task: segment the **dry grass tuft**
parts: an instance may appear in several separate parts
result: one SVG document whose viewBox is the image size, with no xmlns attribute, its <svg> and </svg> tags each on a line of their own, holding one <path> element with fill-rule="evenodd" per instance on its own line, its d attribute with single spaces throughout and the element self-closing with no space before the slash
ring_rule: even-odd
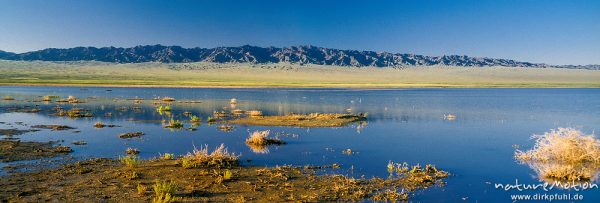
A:
<svg viewBox="0 0 600 203">
<path fill-rule="evenodd" d="M 99 121 L 100 122 L 96 122 L 94 125 L 95 128 L 102 128 L 106 126 L 104 123 Z"/>
<path fill-rule="evenodd" d="M 159 106 L 157 109 L 157 112 L 161 113 L 166 112 L 170 112 L 172 109 L 169 105 L 165 106 L 161 106 L 163 105 Z"/>
<path fill-rule="evenodd" d="M 201 121 L 201 119 L 197 116 L 194 115 L 190 116 L 190 122 L 193 123 L 200 123 Z"/>
<path fill-rule="evenodd" d="M 168 181 L 170 182 L 164 181 L 160 181 L 156 180 L 155 184 L 153 186 L 153 190 L 155 193 L 155 197 L 154 197 L 152 202 L 155 203 L 166 203 L 173 202 L 176 200 L 174 196 L 174 194 L 177 190 L 178 189 L 178 185 L 173 181 Z"/>
<path fill-rule="evenodd" d="M 534 135 L 533 137 L 536 141 L 533 149 L 526 151 L 516 150 L 515 157 L 518 161 L 528 164 L 538 175 L 541 179 L 549 182 L 558 181 L 588 181 L 596 179 L 600 170 L 600 141 L 592 135 L 587 135 L 580 131 L 572 128 L 558 128 L 545 133 L 542 135 Z"/>
<path fill-rule="evenodd" d="M 274 138 L 269 138 L 270 131 L 268 130 L 264 130 L 266 131 L 255 131 L 252 133 L 250 135 L 246 140 L 246 144 L 251 145 L 265 146 L 274 144 L 277 145 L 285 144 L 285 142 L 281 140 Z"/>
<path fill-rule="evenodd" d="M 143 196 L 145 195 L 147 190 L 147 186 L 146 186 L 142 184 L 138 183 L 137 187 L 137 191 L 138 195 Z"/>
<path fill-rule="evenodd" d="M 211 117 L 207 117 L 207 123 L 213 123 L 217 121 L 215 118 Z"/>
<path fill-rule="evenodd" d="M 175 154 L 171 153 L 165 153 L 161 155 L 160 158 L 160 159 L 167 160 L 171 160 L 175 159 Z"/>
<path fill-rule="evenodd" d="M 246 144 L 254 153 L 261 154 L 265 154 L 269 153 L 268 145 L 278 145 L 287 144 L 283 141 L 275 138 L 269 138 L 270 131 L 268 130 L 264 130 L 266 131 L 255 131 L 252 133 L 250 135 L 246 140 Z"/>
<path fill-rule="evenodd" d="M 126 157 L 121 157 L 120 156 L 119 161 L 124 164 L 128 167 L 130 168 L 134 168 L 138 166 L 140 161 L 139 160 L 137 157 L 131 156 L 124 156 Z"/>
<path fill-rule="evenodd" d="M 246 113 L 250 116 L 254 117 L 258 117 L 263 116 L 263 112 L 262 111 L 254 110 L 249 110 L 251 111 L 246 111 Z"/>
<path fill-rule="evenodd" d="M 127 155 L 136 155 L 140 153 L 140 151 L 138 149 L 129 147 L 130 148 L 127 148 L 125 152 L 126 152 Z"/>
<path fill-rule="evenodd" d="M 239 155 L 232 153 L 228 152 L 227 148 L 222 144 L 209 154 L 208 150 L 208 146 L 206 144 L 204 148 L 201 147 L 200 149 L 194 148 L 193 152 L 189 153 L 181 158 L 181 163 L 184 168 L 214 167 L 229 167 L 238 165 Z"/>
<path fill-rule="evenodd" d="M 165 128 L 167 128 L 180 129 L 184 127 L 183 123 L 179 120 L 176 120 L 172 119 L 167 122 L 169 123 L 164 123 L 163 126 Z"/>
</svg>

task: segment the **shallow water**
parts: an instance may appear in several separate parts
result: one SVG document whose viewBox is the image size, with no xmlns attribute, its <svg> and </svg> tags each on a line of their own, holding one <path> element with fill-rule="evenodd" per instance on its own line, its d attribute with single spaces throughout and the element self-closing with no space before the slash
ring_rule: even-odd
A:
<svg viewBox="0 0 600 203">
<path fill-rule="evenodd" d="M 515 143 L 528 150 L 533 144 L 530 135 L 543 133 L 557 127 L 576 127 L 587 133 L 600 129 L 600 89 L 409 89 L 375 90 L 319 89 L 200 89 L 178 88 L 114 88 L 76 87 L 0 87 L 0 98 L 10 94 L 16 101 L 1 101 L 0 128 L 18 128 L 27 129 L 34 124 L 61 124 L 77 127 L 76 130 L 57 131 L 45 130 L 14 136 L 21 139 L 39 141 L 60 140 L 74 149 L 72 156 L 79 158 L 123 156 L 128 147 L 139 148 L 142 158 L 156 157 L 161 153 L 184 154 L 206 143 L 211 149 L 223 142 L 231 152 L 241 153 L 244 164 L 271 166 L 287 164 L 302 165 L 321 165 L 339 163 L 342 167 L 334 172 L 360 177 L 387 176 L 386 166 L 389 161 L 426 164 L 432 163 L 452 174 L 445 187 L 428 189 L 415 195 L 414 201 L 454 202 L 458 201 L 509 202 L 511 194 L 582 194 L 585 202 L 596 202 L 600 200 L 599 188 L 580 191 L 554 189 L 550 191 L 503 191 L 494 187 L 495 183 L 514 184 L 516 179 L 521 183 L 537 184 L 536 174 L 527 166 L 518 164 L 513 158 Z M 307 128 L 236 126 L 232 132 L 220 132 L 215 125 L 202 124 L 194 131 L 166 129 L 157 121 L 167 117 L 155 111 L 151 98 L 167 96 L 182 100 L 198 100 L 202 103 L 173 103 L 173 115 L 176 119 L 189 120 L 181 113 L 189 111 L 205 120 L 216 110 L 231 109 L 230 98 L 238 98 L 237 108 L 245 110 L 262 110 L 265 115 L 284 115 L 291 112 L 300 113 L 322 112 L 327 113 L 342 113 L 350 109 L 354 112 L 368 112 L 367 124 L 357 124 L 336 128 Z M 58 104 L 68 109 L 73 106 L 92 110 L 95 117 L 72 119 L 50 115 L 56 103 L 28 102 L 24 100 L 39 100 L 41 95 L 59 95 L 65 99 L 69 94 L 88 101 L 80 104 Z M 268 129 L 289 144 L 270 148 L 268 154 L 253 153 L 244 142 L 250 131 Z M 37 113 L 13 113 L 10 107 L 21 107 L 26 105 L 38 106 L 44 111 Z M 117 137 L 119 133 L 142 131 L 147 134 L 140 138 L 124 140 Z M 141 110 L 133 110 L 133 101 L 124 99 L 135 97 L 144 98 Z M 97 129 L 92 125 L 98 121 L 122 127 Z M 456 120 L 444 120 L 444 114 L 455 114 Z M 85 140 L 87 145 L 77 146 L 70 143 Z M 347 155 L 342 153 L 347 148 L 357 153 Z M 111 117 L 103 116 L 108 112 L 113 112 Z M 116 110 L 120 107 L 128 107 L 127 110 Z"/>
</svg>

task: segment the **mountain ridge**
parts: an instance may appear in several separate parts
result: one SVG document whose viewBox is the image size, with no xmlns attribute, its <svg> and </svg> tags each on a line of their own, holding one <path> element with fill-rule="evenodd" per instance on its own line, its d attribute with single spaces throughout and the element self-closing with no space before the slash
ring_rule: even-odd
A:
<svg viewBox="0 0 600 203">
<path fill-rule="evenodd" d="M 232 63 L 276 63 L 283 62 L 295 64 L 309 64 L 363 67 L 367 66 L 384 67 L 398 67 L 420 65 L 424 66 L 439 65 L 477 67 L 495 66 L 544 68 L 551 67 L 587 69 L 600 69 L 600 65 L 588 65 L 584 66 L 570 65 L 555 66 L 539 63 L 522 62 L 516 60 L 481 57 L 472 57 L 461 55 L 427 56 L 423 55 L 368 51 L 348 50 L 326 48 L 308 45 L 281 47 L 262 47 L 247 45 L 235 47 L 195 48 L 184 48 L 180 46 L 166 46 L 158 44 L 156 45 L 141 45 L 127 48 L 117 47 L 99 47 L 50 48 L 17 54 L 0 50 L 0 59 L 11 60 L 32 61 L 36 60 L 47 61 L 95 61 L 125 63 L 159 62 L 166 63 L 199 62 Z"/>
</svg>

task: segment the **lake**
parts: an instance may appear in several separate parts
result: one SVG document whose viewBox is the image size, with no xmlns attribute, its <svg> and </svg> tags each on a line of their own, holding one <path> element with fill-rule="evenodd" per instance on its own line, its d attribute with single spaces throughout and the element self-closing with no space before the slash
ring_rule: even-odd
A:
<svg viewBox="0 0 600 203">
<path fill-rule="evenodd" d="M 272 166 L 288 164 L 297 165 L 323 165 L 337 163 L 342 167 L 328 172 L 358 177 L 387 176 L 387 165 L 389 161 L 423 165 L 430 163 L 451 173 L 445 186 L 432 188 L 417 193 L 412 200 L 427 202 L 455 202 L 465 200 L 469 202 L 509 202 L 512 194 L 582 194 L 585 202 L 597 202 L 600 198 L 599 188 L 580 191 L 554 189 L 550 191 L 506 191 L 494 188 L 496 183 L 509 184 L 519 183 L 530 184 L 540 183 L 532 169 L 516 162 L 513 158 L 516 144 L 522 149 L 530 149 L 535 142 L 530 137 L 560 127 L 573 127 L 589 134 L 600 129 L 600 89 L 396 89 L 374 90 L 350 89 L 246 89 L 224 88 L 133 88 L 101 87 L 17 87 L 0 87 L 0 97 L 11 96 L 17 100 L 0 102 L 0 129 L 15 128 L 26 129 L 35 124 L 60 124 L 76 127 L 76 130 L 57 131 L 45 130 L 13 136 L 24 141 L 40 141 L 65 140 L 62 144 L 72 147 L 74 152 L 69 155 L 77 159 L 100 157 L 116 158 L 125 155 L 124 150 L 130 147 L 139 149 L 141 158 L 157 157 L 161 153 L 184 154 L 206 144 L 212 149 L 223 142 L 231 152 L 239 153 L 245 165 Z M 173 119 L 190 120 L 182 112 L 188 112 L 201 117 L 204 121 L 216 111 L 236 109 L 260 110 L 266 115 L 285 115 L 289 113 L 320 113 L 368 112 L 367 121 L 342 127 L 324 128 L 272 127 L 234 125 L 234 130 L 227 132 L 219 130 L 217 125 L 200 124 L 195 131 L 165 129 L 160 121 L 168 117 L 157 112 L 151 99 L 166 96 L 178 99 L 171 106 Z M 258 154 L 244 144 L 249 133 L 256 130 L 268 130 L 289 144 L 272 147 Z M 73 119 L 51 115 L 57 105 L 67 109 L 77 107 L 91 110 L 93 117 Z M 75 104 L 62 104 L 38 102 L 44 95 L 74 96 L 88 102 Z M 137 139 L 119 139 L 119 133 L 142 131 L 145 135 Z M 14 110 L 28 105 L 43 110 L 36 113 L 22 113 Z M 93 126 L 98 121 L 120 127 L 98 129 Z M 131 98 L 144 98 L 142 104 L 134 104 Z M 88 145 L 74 145 L 70 143 L 84 140 Z M 232 97 L 237 99 L 237 105 L 229 104 Z M 444 118 L 448 114 L 456 115 L 455 119 Z M 200 103 L 185 103 L 179 101 L 197 101 Z M 342 153 L 351 149 L 351 154 Z M 186 129 L 191 124 L 184 123 Z"/>
</svg>

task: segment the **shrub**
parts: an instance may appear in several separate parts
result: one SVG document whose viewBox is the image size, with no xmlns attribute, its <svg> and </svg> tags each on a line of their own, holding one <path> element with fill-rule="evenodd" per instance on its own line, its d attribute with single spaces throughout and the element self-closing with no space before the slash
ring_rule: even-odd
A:
<svg viewBox="0 0 600 203">
<path fill-rule="evenodd" d="M 104 123 L 99 121 L 100 122 L 96 122 L 94 125 L 94 127 L 98 128 L 102 128 L 106 126 Z"/>
<path fill-rule="evenodd" d="M 538 175 L 542 180 L 555 181 L 587 181 L 596 179 L 600 168 L 600 141 L 592 135 L 586 135 L 581 131 L 571 128 L 560 128 L 547 132 L 542 135 L 534 135 L 533 138 L 536 142 L 533 148 L 527 151 L 516 150 L 515 154 L 515 158 L 522 163 L 528 164 Z"/>
<path fill-rule="evenodd" d="M 124 156 L 126 157 L 121 157 L 120 156 L 119 161 L 124 164 L 128 167 L 130 168 L 134 168 L 138 166 L 139 164 L 139 159 L 137 157 L 133 156 Z"/>
<path fill-rule="evenodd" d="M 162 155 L 161 158 L 162 159 L 167 160 L 171 160 L 175 158 L 175 155 L 172 153 L 166 153 Z"/>
<path fill-rule="evenodd" d="M 226 181 L 232 179 L 233 175 L 233 172 L 232 171 L 227 169 L 227 170 L 224 171 L 223 175 L 223 179 Z"/>
<path fill-rule="evenodd" d="M 254 145 L 263 146 L 275 144 L 280 145 L 280 144 L 284 144 L 286 143 L 278 139 L 273 138 L 269 138 L 270 131 L 268 130 L 264 130 L 266 131 L 255 131 L 249 135 L 250 136 L 246 139 L 246 143 L 249 145 Z"/>
<path fill-rule="evenodd" d="M 247 111 L 246 113 L 251 116 L 254 117 L 258 117 L 263 116 L 263 115 L 262 111 L 254 110 L 249 110 L 251 111 Z"/>
<path fill-rule="evenodd" d="M 157 110 L 159 113 L 166 112 L 170 112 L 172 110 L 170 106 L 169 105 L 165 106 L 162 106 L 162 105 L 158 107 Z"/>
<path fill-rule="evenodd" d="M 147 187 L 145 185 L 141 184 L 138 183 L 137 187 L 137 191 L 138 195 L 142 196 L 145 195 L 146 191 L 147 191 Z"/>
<path fill-rule="evenodd" d="M 163 126 L 166 128 L 183 128 L 183 123 L 181 121 L 172 119 L 165 125 Z"/>
<path fill-rule="evenodd" d="M 208 123 L 212 123 L 217 121 L 215 118 L 211 117 L 207 117 L 207 121 Z"/>
<path fill-rule="evenodd" d="M 129 155 L 136 155 L 140 153 L 140 151 L 135 148 L 130 148 L 132 147 L 126 149 L 126 154 Z"/>
<path fill-rule="evenodd" d="M 190 118 L 190 122 L 194 123 L 198 123 L 202 121 L 201 120 L 198 116 L 192 115 Z"/>
<path fill-rule="evenodd" d="M 175 200 L 174 196 L 173 195 L 177 190 L 178 189 L 178 185 L 173 181 L 160 181 L 156 180 L 155 184 L 153 186 L 153 190 L 155 194 L 155 196 L 153 199 L 153 203 L 161 203 L 174 202 Z"/>
<path fill-rule="evenodd" d="M 233 153 L 228 152 L 227 148 L 222 144 L 209 154 L 208 150 L 208 146 L 206 144 L 204 148 L 201 147 L 200 149 L 194 148 L 193 152 L 186 155 L 181 159 L 181 163 L 184 168 L 196 168 L 204 166 L 225 167 L 233 166 L 237 165 L 239 160 L 239 156 Z"/>
</svg>

